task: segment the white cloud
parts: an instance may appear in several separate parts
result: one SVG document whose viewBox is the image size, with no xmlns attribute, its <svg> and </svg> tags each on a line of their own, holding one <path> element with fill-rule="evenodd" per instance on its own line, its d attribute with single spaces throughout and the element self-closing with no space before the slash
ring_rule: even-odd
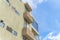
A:
<svg viewBox="0 0 60 40">
<path fill-rule="evenodd" d="M 45 40 L 60 40 L 60 33 L 56 34 L 58 35 L 53 36 L 53 32 L 49 33 L 45 38 L 42 39 Z"/>
<path fill-rule="evenodd" d="M 24 3 L 28 2 L 32 8 L 37 8 L 37 4 L 41 4 L 41 3 L 45 1 L 43 0 L 23 0 Z"/>
</svg>

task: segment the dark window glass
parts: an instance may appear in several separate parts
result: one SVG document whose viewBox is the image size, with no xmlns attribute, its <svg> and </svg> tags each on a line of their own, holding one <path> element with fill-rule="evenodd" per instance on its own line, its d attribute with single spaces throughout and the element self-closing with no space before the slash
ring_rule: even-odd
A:
<svg viewBox="0 0 60 40">
<path fill-rule="evenodd" d="M 38 31 L 38 25 L 36 21 L 34 20 L 32 24 L 34 28 Z"/>
<path fill-rule="evenodd" d="M 7 28 L 6 29 L 14 35 L 17 36 L 17 32 L 12 29 L 12 28 L 7 26 Z"/>
<path fill-rule="evenodd" d="M 5 0 L 8 2 L 8 3 L 10 7 L 10 3 L 9 0 Z"/>
<path fill-rule="evenodd" d="M 11 28 L 7 26 L 7 28 L 6 29 L 10 32 L 12 33 L 12 28 Z"/>
<path fill-rule="evenodd" d="M 17 9 L 12 6 L 13 11 L 14 10 L 17 15 L 20 15 L 20 13 L 16 10 Z"/>
<path fill-rule="evenodd" d="M 9 4 L 9 0 L 5 0 L 8 2 Z"/>
<path fill-rule="evenodd" d="M 27 38 L 24 36 L 23 35 L 23 40 L 28 40 L 28 38 Z"/>
<path fill-rule="evenodd" d="M 0 27 L 4 27 L 5 25 L 3 21 L 4 20 L 0 20 Z"/>
</svg>

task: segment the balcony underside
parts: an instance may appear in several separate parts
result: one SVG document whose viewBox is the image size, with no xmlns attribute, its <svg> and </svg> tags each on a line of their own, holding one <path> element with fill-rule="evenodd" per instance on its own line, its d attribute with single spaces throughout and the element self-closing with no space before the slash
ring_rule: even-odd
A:
<svg viewBox="0 0 60 40">
<path fill-rule="evenodd" d="M 29 12 L 33 10 L 32 9 L 28 3 L 25 3 L 25 7 Z"/>
<path fill-rule="evenodd" d="M 23 28 L 23 33 L 22 31 L 24 37 L 25 36 L 26 37 L 30 40 L 34 40 L 34 34 L 32 33 L 33 32 L 26 28 Z"/>
<path fill-rule="evenodd" d="M 30 12 L 25 12 L 23 16 L 24 16 L 24 18 L 28 23 L 32 23 L 33 21 L 33 17 L 28 13 Z"/>
</svg>

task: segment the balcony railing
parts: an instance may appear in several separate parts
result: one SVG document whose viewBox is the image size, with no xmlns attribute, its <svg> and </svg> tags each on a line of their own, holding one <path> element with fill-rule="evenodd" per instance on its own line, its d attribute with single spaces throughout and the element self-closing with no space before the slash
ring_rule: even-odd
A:
<svg viewBox="0 0 60 40">
<path fill-rule="evenodd" d="M 30 40 L 34 40 L 34 34 L 33 33 L 29 28 L 30 26 L 26 23 L 28 22 L 24 22 L 24 27 L 22 32 L 23 36 L 24 36 Z"/>
<path fill-rule="evenodd" d="M 29 24 L 33 22 L 33 18 L 30 14 L 29 12 L 25 12 L 23 16 L 24 18 Z"/>
<path fill-rule="evenodd" d="M 32 24 L 32 25 L 34 29 L 33 30 L 35 31 L 33 31 L 36 35 L 38 32 L 38 25 L 36 21 L 34 20 Z"/>
<path fill-rule="evenodd" d="M 29 39 L 34 40 L 34 34 L 32 33 L 33 32 L 28 29 L 28 28 L 24 28 L 23 31 L 23 36 L 27 37 Z"/>
</svg>

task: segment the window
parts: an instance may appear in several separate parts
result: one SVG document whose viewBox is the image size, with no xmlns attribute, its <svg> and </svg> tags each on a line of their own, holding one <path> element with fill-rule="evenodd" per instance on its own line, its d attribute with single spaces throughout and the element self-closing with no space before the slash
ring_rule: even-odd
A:
<svg viewBox="0 0 60 40">
<path fill-rule="evenodd" d="M 3 21 L 4 20 L 0 20 L 0 27 L 4 27 L 5 25 Z"/>
<path fill-rule="evenodd" d="M 4 0 L 5 3 L 10 6 L 10 4 L 9 0 Z"/>
<path fill-rule="evenodd" d="M 12 29 L 12 28 L 7 26 L 7 28 L 6 29 L 11 33 L 16 36 L 17 36 L 17 32 Z"/>
<path fill-rule="evenodd" d="M 7 26 L 7 28 L 6 29 L 10 32 L 12 33 L 12 28 L 11 28 Z"/>
<path fill-rule="evenodd" d="M 12 6 L 13 11 L 14 10 L 17 15 L 20 15 L 20 13 L 16 10 L 17 9 Z"/>
<path fill-rule="evenodd" d="M 19 0 L 21 1 L 23 0 Z"/>
<path fill-rule="evenodd" d="M 12 28 L 11 28 L 7 26 L 7 28 L 6 29 L 10 32 L 12 33 Z"/>
<path fill-rule="evenodd" d="M 38 33 L 38 25 L 36 21 L 34 20 L 32 24 L 32 25 L 36 30 Z"/>
<path fill-rule="evenodd" d="M 17 32 L 13 30 L 12 33 L 13 35 L 17 36 Z"/>
<path fill-rule="evenodd" d="M 5 0 L 8 2 L 9 4 L 9 0 Z"/>
<path fill-rule="evenodd" d="M 23 36 L 23 40 L 29 40 L 24 36 Z"/>
</svg>

